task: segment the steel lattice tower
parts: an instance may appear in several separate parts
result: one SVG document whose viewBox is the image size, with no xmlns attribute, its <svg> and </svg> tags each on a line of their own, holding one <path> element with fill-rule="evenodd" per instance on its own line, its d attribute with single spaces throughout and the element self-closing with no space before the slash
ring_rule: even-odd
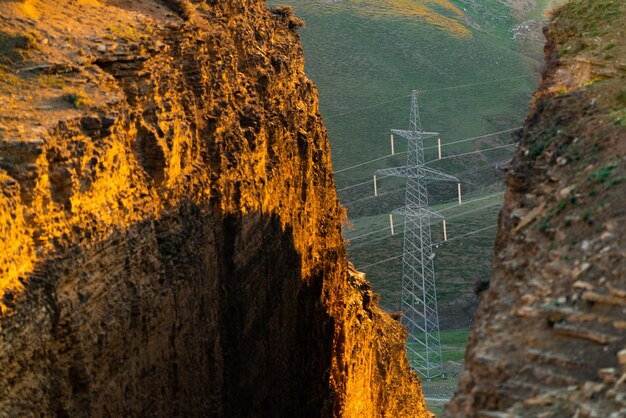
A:
<svg viewBox="0 0 626 418">
<path fill-rule="evenodd" d="M 458 182 L 457 178 L 425 166 L 423 141 L 428 138 L 435 137 L 438 133 L 422 131 L 417 98 L 417 91 L 413 91 L 410 118 L 409 130 L 392 130 L 393 134 L 403 137 L 408 140 L 407 166 L 377 170 L 376 175 L 387 176 L 400 176 L 406 178 L 405 206 L 392 212 L 404 216 L 404 240 L 401 301 L 401 309 L 404 313 L 402 320 L 408 331 L 407 348 L 411 365 L 424 378 L 428 380 L 443 374 L 435 277 L 430 225 L 432 218 L 444 218 L 428 207 L 427 183 L 431 181 L 449 181 Z"/>
</svg>

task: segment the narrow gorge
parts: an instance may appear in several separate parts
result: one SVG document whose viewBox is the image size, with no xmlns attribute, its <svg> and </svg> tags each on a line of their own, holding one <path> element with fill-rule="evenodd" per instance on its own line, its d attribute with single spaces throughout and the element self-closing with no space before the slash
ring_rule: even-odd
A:
<svg viewBox="0 0 626 418">
<path fill-rule="evenodd" d="M 343 231 L 348 218 L 337 197 L 328 137 L 319 108 L 317 87 L 306 76 L 299 32 L 304 23 L 289 6 L 267 7 L 265 0 L 0 0 L 0 417 L 347 417 L 430 418 L 419 379 L 407 360 L 401 315 L 384 312 L 366 277 L 349 263 Z M 517 153 L 506 170 L 506 192 L 499 218 L 491 282 L 480 298 L 457 388 L 441 416 L 464 418 L 618 418 L 626 416 L 626 22 L 626 3 L 620 0 L 573 0 L 550 15 L 542 81 L 523 128 L 516 133 Z"/>
</svg>

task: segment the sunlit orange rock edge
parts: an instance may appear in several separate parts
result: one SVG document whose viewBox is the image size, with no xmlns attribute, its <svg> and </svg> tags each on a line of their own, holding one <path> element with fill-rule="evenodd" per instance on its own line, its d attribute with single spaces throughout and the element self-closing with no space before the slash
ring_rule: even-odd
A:
<svg viewBox="0 0 626 418">
<path fill-rule="evenodd" d="M 50 110 L 56 118 L 45 117 L 36 124 L 49 127 L 43 136 L 29 117 L 42 117 L 38 111 L 10 125 L 5 133 L 35 145 L 32 187 L 22 187 L 5 172 L 0 172 L 0 231 L 5 238 L 0 244 L 0 261 L 2 310 L 6 313 L 38 264 L 72 246 L 86 248 L 140 221 L 160 218 L 185 200 L 202 204 L 217 197 L 222 214 L 244 214 L 256 211 L 278 215 L 284 227 L 292 227 L 302 262 L 302 275 L 305 279 L 329 250 L 343 252 L 341 224 L 344 214 L 336 200 L 327 140 L 318 110 L 316 90 L 304 75 L 302 57 L 289 63 L 294 77 L 274 81 L 267 88 L 275 109 L 288 123 L 272 133 L 265 132 L 262 110 L 259 115 L 261 127 L 252 142 L 242 141 L 246 133 L 237 120 L 245 107 L 258 108 L 254 80 L 240 79 L 237 56 L 221 57 L 222 74 L 215 74 L 210 47 L 205 44 L 198 49 L 197 37 L 216 29 L 191 27 L 177 39 L 180 56 L 195 57 L 200 73 L 204 108 L 199 109 L 193 95 L 185 93 L 189 88 L 166 44 L 160 54 L 145 55 L 144 74 L 149 74 L 150 95 L 141 97 L 156 108 L 157 121 L 143 121 L 142 112 L 124 100 L 124 94 L 109 75 L 92 66 L 85 89 L 100 99 L 80 109 Z M 410 369 L 404 353 L 402 327 L 372 304 L 373 296 L 360 275 L 352 271 L 350 283 L 338 281 L 324 292 L 325 298 L 340 298 L 323 301 L 338 324 L 335 329 L 335 350 L 341 351 L 334 360 L 331 384 L 338 395 L 337 412 L 342 416 L 368 415 L 386 405 L 387 416 L 427 416 L 417 377 Z M 92 1 L 57 3 L 54 7 L 41 1 L 29 0 L 22 9 L 9 11 L 34 25 L 40 36 L 67 38 L 66 31 L 82 34 L 99 31 L 104 20 L 136 28 L 139 16 Z M 285 58 L 285 47 L 293 49 L 294 35 L 284 26 L 260 25 L 261 44 L 256 58 L 269 67 L 268 55 Z M 151 131 L 164 158 L 162 179 L 156 179 L 144 170 L 132 149 L 137 147 L 138 127 Z M 95 141 L 80 130 L 80 117 L 111 115 L 114 119 L 109 134 Z M 217 114 L 211 153 L 219 156 L 219 173 L 206 164 L 206 139 L 196 137 L 211 114 Z M 72 62 L 71 49 L 53 50 L 43 46 L 28 57 L 28 65 L 42 64 L 54 52 L 56 60 Z M 88 51 L 84 36 L 73 36 L 68 45 Z M 219 35 L 224 50 L 234 51 L 233 35 Z M 132 41 L 154 43 L 153 35 L 136 39 L 123 39 L 120 48 Z M 30 110 L 29 104 L 14 100 L 15 111 Z M 220 104 L 224 99 L 235 106 L 224 115 Z M 214 82 L 220 82 L 220 97 L 212 97 Z M 263 2 L 254 3 L 254 12 L 263 15 Z M 262 63 L 256 71 L 258 78 L 266 76 Z M 37 10 L 46 12 L 46 20 L 37 20 Z M 63 130 L 56 131 L 56 122 L 63 120 Z M 373 388 L 371 379 L 375 375 L 381 377 Z M 350 299 L 348 306 L 339 300 L 347 295 Z M 2 3 L 0 7 L 15 7 L 16 3 Z M 270 138 L 273 157 L 267 156 Z M 236 18 L 228 30 L 236 30 Z M 144 43 L 137 54 L 145 54 Z"/>
</svg>

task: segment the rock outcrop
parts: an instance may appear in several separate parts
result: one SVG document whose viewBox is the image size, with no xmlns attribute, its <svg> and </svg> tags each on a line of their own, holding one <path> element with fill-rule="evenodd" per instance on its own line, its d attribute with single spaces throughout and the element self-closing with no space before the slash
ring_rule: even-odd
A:
<svg viewBox="0 0 626 418">
<path fill-rule="evenodd" d="M 504 207 L 500 214 L 494 259 L 494 273 L 489 289 L 482 297 L 474 322 L 465 361 L 466 367 L 446 414 L 453 417 L 621 417 L 626 416 L 626 228 L 625 196 L 626 192 L 626 28 L 626 3 L 608 0 L 574 0 L 554 13 L 547 35 L 546 68 L 542 85 L 520 138 L 520 148 L 508 171 Z"/>
<path fill-rule="evenodd" d="M 355 417 L 360 416 L 427 417 L 418 377 L 410 370 L 404 351 L 404 329 L 377 307 L 369 284 L 347 263 L 341 231 L 344 214 L 335 193 L 327 136 L 318 110 L 316 89 L 304 74 L 297 29 L 302 24 L 287 7 L 268 11 L 263 1 L 62 0 L 55 2 L 29 0 L 0 2 L 0 310 L 0 417 L 98 416 Z"/>
</svg>

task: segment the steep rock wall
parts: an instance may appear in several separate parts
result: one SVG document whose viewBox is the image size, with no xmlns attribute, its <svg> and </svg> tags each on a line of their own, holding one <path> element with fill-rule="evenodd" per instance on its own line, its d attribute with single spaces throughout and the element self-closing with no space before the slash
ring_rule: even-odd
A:
<svg viewBox="0 0 626 418">
<path fill-rule="evenodd" d="M 500 216 L 494 256 L 494 271 L 489 290 L 482 297 L 474 322 L 465 359 L 466 369 L 445 414 L 454 417 L 620 417 L 626 415 L 626 262 L 626 212 L 624 208 L 626 189 L 626 40 L 626 4 L 607 0 L 573 0 L 552 15 L 546 50 L 547 65 L 542 85 L 519 139 L 519 150 L 508 170 L 506 183 L 508 187 Z"/>
<path fill-rule="evenodd" d="M 0 103 L 0 229 L 3 239 L 0 243 L 0 416 L 372 416 L 427 416 L 418 380 L 405 359 L 403 327 L 376 307 L 370 285 L 347 264 L 341 233 L 343 214 L 336 197 L 327 138 L 318 110 L 316 89 L 304 74 L 297 29 L 302 23 L 286 8 L 268 11 L 262 1 L 56 1 L 0 2 Z"/>
</svg>

